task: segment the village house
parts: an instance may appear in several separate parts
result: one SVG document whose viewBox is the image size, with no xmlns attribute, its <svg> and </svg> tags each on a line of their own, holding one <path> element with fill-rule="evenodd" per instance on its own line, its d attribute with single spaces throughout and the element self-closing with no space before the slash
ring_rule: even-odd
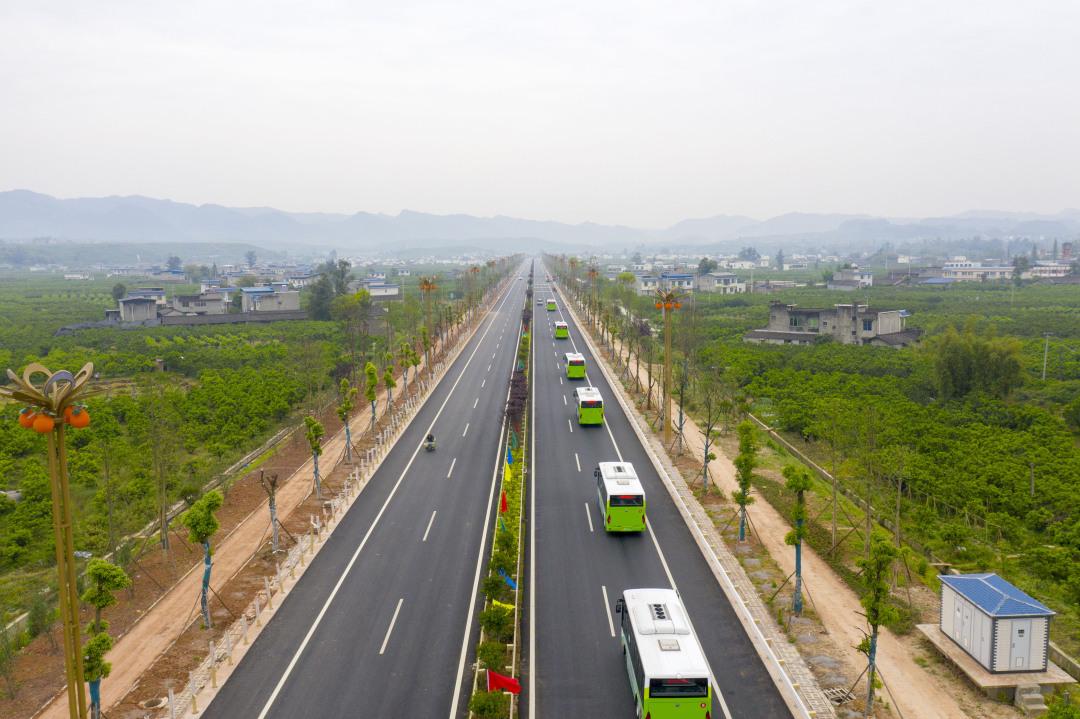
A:
<svg viewBox="0 0 1080 719">
<path fill-rule="evenodd" d="M 861 269 L 856 266 L 843 268 L 835 270 L 832 277 L 827 283 L 828 290 L 851 291 L 872 287 L 873 283 L 873 273 L 868 269 Z"/>
<path fill-rule="evenodd" d="M 746 283 L 740 280 L 736 274 L 724 272 L 713 272 L 695 277 L 695 286 L 698 291 L 722 294 L 738 294 L 746 291 Z"/>
<path fill-rule="evenodd" d="M 274 286 L 244 287 L 240 288 L 242 295 L 242 312 L 293 311 L 300 309 L 299 292 L 287 289 L 287 285 L 283 283 Z"/>
<path fill-rule="evenodd" d="M 848 344 L 875 345 L 901 347 L 914 343 L 919 337 L 920 331 L 906 329 L 906 319 L 910 314 L 905 310 L 884 310 L 872 309 L 866 304 L 836 304 L 833 309 L 815 308 L 801 308 L 796 305 L 775 301 L 769 305 L 769 322 L 767 328 L 751 331 L 743 337 L 746 342 L 774 344 L 811 344 L 825 340 L 830 340 Z"/>
</svg>

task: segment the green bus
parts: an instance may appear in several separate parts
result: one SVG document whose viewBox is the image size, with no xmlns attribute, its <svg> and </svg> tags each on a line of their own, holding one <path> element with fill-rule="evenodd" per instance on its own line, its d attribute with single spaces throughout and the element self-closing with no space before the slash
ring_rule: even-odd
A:
<svg viewBox="0 0 1080 719">
<path fill-rule="evenodd" d="M 568 325 L 566 322 L 558 321 L 554 323 L 554 337 L 557 339 L 569 339 L 569 334 Z"/>
<path fill-rule="evenodd" d="M 571 379 L 586 379 L 586 362 L 583 354 L 579 353 L 565 353 L 566 378 Z"/>
<path fill-rule="evenodd" d="M 577 407 L 578 422 L 582 425 L 596 424 L 595 425 L 603 424 L 604 415 L 603 400 L 598 390 L 594 387 L 584 387 L 574 390 L 574 396 Z"/>
<path fill-rule="evenodd" d="M 557 309 L 556 301 L 552 298 L 549 298 L 546 303 L 546 307 L 547 311 L 556 311 Z"/>
<path fill-rule="evenodd" d="M 593 471 L 597 481 L 597 495 L 601 515 L 604 519 L 604 529 L 609 532 L 640 532 L 646 528 L 646 502 L 644 490 L 635 472 L 632 464 L 624 462 L 603 462 Z"/>
<path fill-rule="evenodd" d="M 672 589 L 626 589 L 614 608 L 620 616 L 620 642 L 639 719 L 711 719 L 712 700 L 710 670 L 702 649 L 677 592 Z"/>
</svg>

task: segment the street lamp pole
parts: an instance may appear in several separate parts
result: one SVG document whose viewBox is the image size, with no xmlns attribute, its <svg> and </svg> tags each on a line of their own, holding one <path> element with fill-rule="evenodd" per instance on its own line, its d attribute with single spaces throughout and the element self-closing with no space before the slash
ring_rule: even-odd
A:
<svg viewBox="0 0 1080 719">
<path fill-rule="evenodd" d="M 20 417 L 20 424 L 47 436 L 47 455 L 52 501 L 52 514 L 58 582 L 59 615 L 63 628 L 63 639 L 69 715 L 73 719 L 87 719 L 87 705 L 84 690 L 83 652 L 79 622 L 79 604 L 73 536 L 73 528 L 65 431 L 65 423 L 81 428 L 89 423 L 89 415 L 81 408 L 72 409 L 78 398 L 86 395 L 86 387 L 93 374 L 93 365 L 88 363 L 76 374 L 66 371 L 51 372 L 41 364 L 33 363 L 26 367 L 21 377 L 9 369 L 7 375 L 12 384 L 0 388 L 0 397 L 26 405 Z M 44 375 L 45 381 L 39 385 L 34 384 L 33 378 Z"/>
<path fill-rule="evenodd" d="M 655 307 L 662 310 L 665 338 L 665 345 L 663 383 L 663 412 L 664 444 L 667 448 L 671 442 L 671 409 L 670 402 L 671 380 L 671 350 L 672 338 L 671 313 L 681 307 L 681 295 L 673 290 L 657 289 Z"/>
</svg>

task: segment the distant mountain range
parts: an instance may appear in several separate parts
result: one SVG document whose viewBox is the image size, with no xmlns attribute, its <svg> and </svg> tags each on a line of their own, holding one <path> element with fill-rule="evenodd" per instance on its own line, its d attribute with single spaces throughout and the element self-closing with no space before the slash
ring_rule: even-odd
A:
<svg viewBox="0 0 1080 719">
<path fill-rule="evenodd" d="M 0 239 L 16 240 L 40 237 L 86 242 L 234 242 L 293 252 L 334 248 L 345 251 L 409 253 L 460 248 L 502 251 L 523 247 L 554 250 L 585 247 L 652 249 L 667 247 L 721 251 L 752 243 L 758 246 L 864 248 L 890 242 L 963 238 L 978 235 L 988 238 L 1015 237 L 1076 239 L 1080 234 L 1080 210 L 1066 210 L 1054 215 L 992 211 L 971 211 L 948 217 L 890 219 L 865 215 L 790 213 L 764 220 L 728 215 L 684 220 L 665 229 L 655 230 L 592 223 L 572 224 L 498 216 L 436 215 L 405 210 L 395 216 L 362 212 L 350 215 L 327 213 L 291 213 L 267 207 L 231 208 L 213 204 L 195 205 L 139 196 L 63 199 L 24 190 L 0 192 Z"/>
</svg>

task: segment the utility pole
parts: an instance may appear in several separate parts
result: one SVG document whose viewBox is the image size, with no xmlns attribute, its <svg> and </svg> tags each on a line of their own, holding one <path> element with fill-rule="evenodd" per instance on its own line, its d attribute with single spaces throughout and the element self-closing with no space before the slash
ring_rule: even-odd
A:
<svg viewBox="0 0 1080 719">
<path fill-rule="evenodd" d="M 671 386 L 671 349 L 673 329 L 671 325 L 672 312 L 681 308 L 681 295 L 673 290 L 657 289 L 655 305 L 657 309 L 661 309 L 664 326 L 665 340 L 663 383 L 663 402 L 662 411 L 665 447 L 669 447 L 671 443 L 671 404 L 670 400 Z"/>
</svg>

